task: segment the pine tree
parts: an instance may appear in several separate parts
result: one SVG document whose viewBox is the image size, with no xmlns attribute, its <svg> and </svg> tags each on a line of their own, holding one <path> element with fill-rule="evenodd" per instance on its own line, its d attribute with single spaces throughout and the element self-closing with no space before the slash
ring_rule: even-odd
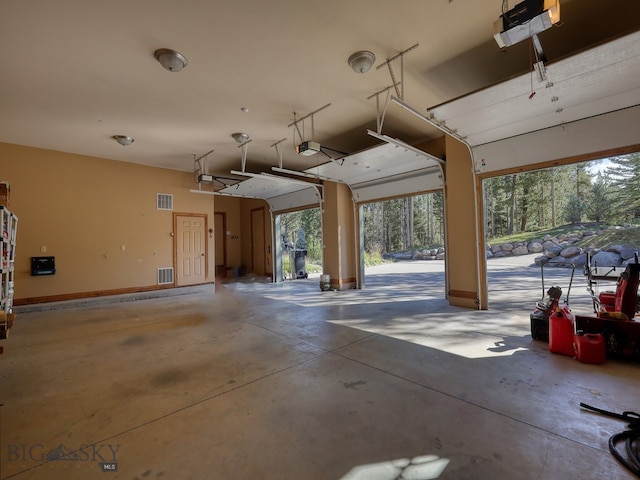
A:
<svg viewBox="0 0 640 480">
<path fill-rule="evenodd" d="M 589 217 L 593 220 L 599 222 L 610 219 L 612 214 L 612 208 L 610 199 L 611 193 L 610 181 L 606 175 L 602 173 L 599 173 L 592 184 L 591 191 L 591 195 L 588 210 Z"/>
<path fill-rule="evenodd" d="M 605 171 L 611 180 L 611 196 L 614 216 L 618 219 L 624 221 L 632 221 L 640 218 L 640 152 L 616 157 L 610 159 L 612 166 Z"/>
</svg>

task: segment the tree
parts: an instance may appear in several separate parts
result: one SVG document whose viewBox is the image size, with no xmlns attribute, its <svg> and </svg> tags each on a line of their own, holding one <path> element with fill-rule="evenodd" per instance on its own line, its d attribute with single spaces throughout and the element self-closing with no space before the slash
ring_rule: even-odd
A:
<svg viewBox="0 0 640 480">
<path fill-rule="evenodd" d="M 569 199 L 567 206 L 565 210 L 565 220 L 572 224 L 580 223 L 583 214 L 584 208 L 584 204 L 580 199 L 577 194 L 573 194 Z"/>
<path fill-rule="evenodd" d="M 602 173 L 598 173 L 596 178 L 591 188 L 591 193 L 588 211 L 590 218 L 597 222 L 600 222 L 610 218 L 612 214 L 611 198 L 610 182 L 607 176 Z"/>
<path fill-rule="evenodd" d="M 611 180 L 611 196 L 614 216 L 618 219 L 624 221 L 633 221 L 640 218 L 640 152 L 616 157 L 610 158 L 611 166 L 605 171 Z"/>
<path fill-rule="evenodd" d="M 509 219 L 508 227 L 507 231 L 508 235 L 513 235 L 515 226 L 516 206 L 516 201 L 517 195 L 516 191 L 517 181 L 517 175 L 515 174 L 511 176 L 510 202 Z"/>
</svg>

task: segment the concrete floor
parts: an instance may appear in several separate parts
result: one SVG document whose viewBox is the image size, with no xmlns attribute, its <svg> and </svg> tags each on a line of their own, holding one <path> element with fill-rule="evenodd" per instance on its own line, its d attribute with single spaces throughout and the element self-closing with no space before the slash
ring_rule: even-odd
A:
<svg viewBox="0 0 640 480">
<path fill-rule="evenodd" d="M 506 260 L 489 262 L 491 310 L 473 311 L 449 306 L 444 298 L 442 265 L 435 261 L 404 264 L 411 271 L 400 274 L 397 266 L 370 268 L 365 290 L 321 293 L 316 279 L 270 284 L 252 282 L 229 284 L 213 295 L 209 289 L 171 297 L 19 313 L 0 360 L 1 479 L 236 479 L 373 480 L 410 479 L 633 479 L 613 458 L 606 447 L 609 436 L 625 429 L 625 423 L 580 410 L 580 401 L 612 411 L 639 410 L 639 364 L 609 360 L 603 365 L 587 365 L 549 352 L 546 345 L 529 338 L 529 314 L 541 294 L 539 269 Z M 591 311 L 587 296 L 577 292 L 572 308 Z M 566 269 L 549 273 L 549 282 L 567 285 Z"/>
</svg>

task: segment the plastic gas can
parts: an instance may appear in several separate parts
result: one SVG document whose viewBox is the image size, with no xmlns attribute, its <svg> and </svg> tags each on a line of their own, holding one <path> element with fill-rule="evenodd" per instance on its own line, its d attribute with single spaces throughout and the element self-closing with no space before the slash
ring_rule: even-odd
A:
<svg viewBox="0 0 640 480">
<path fill-rule="evenodd" d="M 606 348 L 604 338 L 601 334 L 594 334 L 588 333 L 584 334 L 580 331 L 574 336 L 574 345 L 575 355 L 578 360 L 584 363 L 593 364 L 601 364 L 605 362 L 606 358 Z"/>
<path fill-rule="evenodd" d="M 549 317 L 549 350 L 554 353 L 566 355 L 571 357 L 575 357 L 574 342 L 575 327 L 574 324 L 574 317 L 571 311 L 566 307 L 556 309 L 558 310 Z"/>
<path fill-rule="evenodd" d="M 606 291 L 599 293 L 598 298 L 602 311 L 610 312 L 615 310 L 615 292 Z"/>
</svg>

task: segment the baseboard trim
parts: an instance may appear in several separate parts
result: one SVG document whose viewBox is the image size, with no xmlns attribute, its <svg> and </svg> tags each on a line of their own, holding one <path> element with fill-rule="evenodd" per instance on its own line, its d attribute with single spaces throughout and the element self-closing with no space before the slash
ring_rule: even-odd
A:
<svg viewBox="0 0 640 480">
<path fill-rule="evenodd" d="M 214 293 L 214 282 L 189 286 L 180 287 L 170 286 L 157 286 L 137 287 L 76 293 L 17 299 L 14 300 L 14 310 L 18 313 L 25 313 L 33 311 L 41 311 L 90 305 L 98 303 L 114 303 L 172 296 L 210 291 Z"/>
</svg>

